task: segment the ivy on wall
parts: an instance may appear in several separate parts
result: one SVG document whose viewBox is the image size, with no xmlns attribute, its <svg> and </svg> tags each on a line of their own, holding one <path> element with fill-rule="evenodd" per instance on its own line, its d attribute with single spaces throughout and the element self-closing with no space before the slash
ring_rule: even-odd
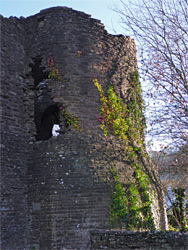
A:
<svg viewBox="0 0 188 250">
<path fill-rule="evenodd" d="M 73 117 L 68 111 L 67 111 L 65 106 L 61 106 L 61 109 L 62 113 L 66 120 L 67 124 L 67 125 L 71 125 L 75 128 L 76 128 L 77 131 L 82 131 L 82 130 L 78 123 L 79 118 L 76 116 Z"/>
<path fill-rule="evenodd" d="M 118 98 L 114 91 L 113 86 L 108 86 L 107 92 L 106 96 L 101 86 L 96 78 L 92 80 L 99 92 L 101 105 L 100 110 L 100 116 L 97 117 L 105 137 L 111 134 L 117 137 L 122 142 L 127 158 L 132 168 L 134 178 L 130 180 L 129 184 L 128 191 L 123 188 L 118 173 L 113 165 L 110 166 L 111 173 L 113 177 L 113 185 L 111 194 L 110 213 L 110 221 L 112 226 L 116 226 L 119 220 L 121 220 L 129 230 L 140 229 L 154 229 L 154 224 L 151 209 L 151 203 L 152 203 L 148 189 L 150 185 L 149 178 L 139 165 L 139 154 L 143 155 L 142 142 L 142 135 L 144 128 L 145 121 L 142 113 L 143 107 L 144 109 L 141 93 L 141 86 L 140 86 L 138 73 L 137 71 L 132 75 L 130 88 L 128 92 L 129 96 L 129 103 L 125 104 L 121 98 Z"/>
<path fill-rule="evenodd" d="M 110 171 L 113 178 L 113 182 L 111 194 L 111 200 L 109 212 L 111 225 L 115 227 L 120 219 L 125 225 L 128 230 L 141 229 L 153 229 L 154 226 L 151 209 L 151 200 L 148 188 L 150 185 L 149 178 L 139 165 L 139 155 L 143 155 L 142 142 L 142 135 L 144 128 L 145 121 L 142 112 L 144 107 L 141 95 L 141 88 L 140 86 L 138 72 L 133 74 L 128 92 L 129 100 L 126 105 L 120 97 L 119 99 L 114 91 L 113 86 L 109 85 L 106 94 L 104 92 L 101 86 L 96 78 L 93 79 L 93 83 L 97 88 L 99 92 L 101 105 L 98 120 L 100 122 L 100 126 L 106 138 L 112 134 L 120 140 L 122 144 L 128 160 L 133 170 L 133 178 L 129 181 L 128 188 L 125 193 L 125 188 L 123 187 L 115 167 L 111 163 L 110 167 Z M 78 117 L 74 117 L 67 111 L 64 105 L 61 108 L 62 113 L 66 120 L 68 125 L 71 125 L 79 131 L 82 131 L 78 123 Z M 62 78 L 55 66 L 54 60 L 51 56 L 48 61 L 48 65 L 50 70 L 49 78 L 53 80 L 61 81 Z"/>
</svg>

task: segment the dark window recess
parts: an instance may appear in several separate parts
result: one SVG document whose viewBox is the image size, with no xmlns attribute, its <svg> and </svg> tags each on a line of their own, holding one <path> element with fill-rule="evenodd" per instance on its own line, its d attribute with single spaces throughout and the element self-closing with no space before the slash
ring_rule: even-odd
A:
<svg viewBox="0 0 188 250">
<path fill-rule="evenodd" d="M 33 77 L 34 81 L 35 89 L 43 80 L 48 79 L 49 71 L 45 71 L 45 67 L 43 66 L 41 66 L 42 61 L 42 57 L 38 56 L 34 58 L 32 58 L 33 61 L 34 62 L 29 64 L 29 67 L 31 67 L 31 76 Z"/>
<path fill-rule="evenodd" d="M 56 124 L 60 124 L 59 109 L 60 108 L 56 105 L 51 105 L 53 106 L 49 106 L 43 113 L 41 117 L 41 121 L 39 126 L 37 128 L 37 133 L 36 140 L 47 140 L 51 138 L 52 137 L 52 133 L 53 125 Z"/>
<path fill-rule="evenodd" d="M 44 26 L 44 23 L 45 17 L 41 17 L 37 19 L 38 23 L 38 27 L 40 28 Z"/>
</svg>

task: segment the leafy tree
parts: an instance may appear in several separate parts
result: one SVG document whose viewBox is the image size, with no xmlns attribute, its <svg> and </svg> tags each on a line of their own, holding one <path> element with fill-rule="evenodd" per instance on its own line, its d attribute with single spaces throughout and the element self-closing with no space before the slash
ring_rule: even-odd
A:
<svg viewBox="0 0 188 250">
<path fill-rule="evenodd" d="M 128 34 L 135 38 L 138 50 L 139 69 L 142 83 L 145 91 L 146 109 L 146 116 L 149 122 L 149 134 L 158 138 L 167 139 L 171 139 L 176 144 L 180 145 L 188 140 L 188 0 L 133 0 L 120 0 L 122 5 L 114 10 L 121 16 L 122 24 Z"/>
</svg>

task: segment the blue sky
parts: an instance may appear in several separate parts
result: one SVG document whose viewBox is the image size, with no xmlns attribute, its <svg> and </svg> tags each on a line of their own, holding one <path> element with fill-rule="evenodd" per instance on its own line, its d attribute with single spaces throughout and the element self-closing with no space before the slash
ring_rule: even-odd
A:
<svg viewBox="0 0 188 250">
<path fill-rule="evenodd" d="M 22 16 L 26 17 L 37 13 L 41 10 L 47 8 L 57 6 L 65 6 L 70 7 L 76 10 L 82 11 L 88 14 L 91 14 L 93 18 L 101 20 L 104 24 L 106 28 L 109 33 L 114 33 L 113 29 L 115 29 L 118 34 L 123 32 L 119 24 L 120 20 L 116 12 L 113 11 L 114 6 L 120 6 L 120 0 L 0 0 L 1 5 L 0 6 L 0 12 L 4 17 L 15 16 L 19 17 Z"/>
</svg>

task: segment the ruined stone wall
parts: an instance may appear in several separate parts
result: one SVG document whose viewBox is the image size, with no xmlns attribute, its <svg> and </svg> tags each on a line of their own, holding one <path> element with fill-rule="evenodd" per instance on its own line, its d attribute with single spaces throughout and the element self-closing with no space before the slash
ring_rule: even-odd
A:
<svg viewBox="0 0 188 250">
<path fill-rule="evenodd" d="M 136 69 L 135 47 L 129 38 L 112 36 L 108 34 L 100 22 L 90 18 L 85 14 L 62 8 L 43 12 L 26 20 L 26 35 L 27 43 L 25 49 L 28 60 L 27 65 L 34 62 L 33 58 L 42 57 L 42 64 L 48 71 L 47 62 L 50 55 L 55 59 L 55 67 L 59 69 L 62 78 L 62 82 L 46 80 L 50 92 L 51 100 L 46 103 L 46 96 L 44 91 L 44 99 L 42 112 L 51 104 L 66 105 L 70 113 L 79 117 L 79 122 L 82 132 L 68 131 L 60 137 L 53 138 L 48 142 L 34 142 L 31 152 L 31 164 L 28 174 L 30 187 L 28 197 L 28 203 L 31 214 L 30 229 L 33 234 L 29 233 L 31 246 L 38 248 L 52 247 L 60 249 L 62 245 L 69 248 L 86 247 L 88 243 L 89 230 L 93 228 L 109 228 L 109 215 L 110 191 L 103 180 L 105 167 L 96 162 L 99 154 L 95 148 L 97 144 L 103 144 L 99 137 L 101 133 L 97 117 L 99 113 L 99 97 L 98 92 L 92 82 L 93 76 L 98 77 L 105 88 L 113 76 L 117 92 L 122 96 L 128 83 L 122 71 L 130 77 L 130 71 Z M 83 51 L 79 58 L 78 51 Z M 38 209 L 33 208 L 38 203 Z M 33 44 L 33 35 L 36 39 Z M 123 87 L 122 78 L 125 82 Z M 127 46 L 132 46 L 132 50 Z"/>
<path fill-rule="evenodd" d="M 90 243 L 90 229 L 110 228 L 109 214 L 110 194 L 111 190 L 104 180 L 109 176 L 109 166 L 106 154 L 112 145 L 104 139 L 97 118 L 100 111 L 100 104 L 98 91 L 91 80 L 96 76 L 105 91 L 108 84 L 112 84 L 118 96 L 127 102 L 127 92 L 130 82 L 130 75 L 137 69 L 136 58 L 136 50 L 134 42 L 131 38 L 122 36 L 114 36 L 107 33 L 100 21 L 91 18 L 84 13 L 61 7 L 44 10 L 36 15 L 26 18 L 16 18 L 2 19 L 2 62 L 2 72 L 3 76 L 2 85 L 2 138 L 1 142 L 2 152 L 2 163 L 1 172 L 3 201 L 2 212 L 2 249 L 10 250 L 31 249 L 39 250 L 60 249 L 86 249 Z M 72 127 L 67 125 L 60 109 L 62 105 L 66 106 L 69 113 L 73 116 L 78 116 L 82 132 L 77 131 Z M 156 193 L 156 228 L 166 228 L 165 214 L 161 203 L 159 209 L 158 200 L 161 192 Z M 120 159 L 116 160 L 117 169 L 122 175 L 122 182 L 126 182 L 130 166 L 128 161 Z M 49 72 L 48 61 L 50 56 L 54 59 L 55 65 L 61 76 L 61 81 L 48 79 Z M 59 124 L 62 133 L 56 137 L 51 137 L 53 123 Z M 78 51 L 83 52 L 79 55 Z"/>
<path fill-rule="evenodd" d="M 23 43 L 24 38 L 23 33 L 23 27 L 16 25 L 14 19 L 5 19 L 1 17 L 1 106 L 1 165 L 1 245 L 1 249 L 23 249 L 26 247 L 27 221 L 27 202 L 26 195 L 27 185 L 26 181 L 27 167 L 27 154 L 26 154 L 29 136 L 26 132 L 26 119 L 25 115 L 26 109 L 24 101 L 24 81 L 22 76 L 24 75 L 24 67 L 25 53 Z"/>
<path fill-rule="evenodd" d="M 34 157 L 34 163 L 29 171 L 30 177 L 28 181 L 29 188 L 28 199 L 28 204 L 30 211 L 30 244 L 38 249 L 61 249 L 62 245 L 75 250 L 77 246 L 85 248 L 89 242 L 89 230 L 95 228 L 109 228 L 109 219 L 108 208 L 110 200 L 109 197 L 109 191 L 102 178 L 102 170 L 97 168 L 93 162 L 95 157 L 91 152 L 96 142 L 93 138 L 89 138 L 81 134 L 75 134 L 70 132 L 62 137 L 53 138 L 46 142 L 39 142 L 33 145 L 34 153 L 30 156 Z"/>
<path fill-rule="evenodd" d="M 114 249 L 118 250 L 122 249 L 127 250 L 135 249 L 148 250 L 159 250 L 163 249 L 168 250 L 184 250 L 188 249 L 188 236 L 186 233 L 178 232 L 142 232 L 110 231 L 92 231 L 91 234 L 91 249 Z"/>
<path fill-rule="evenodd" d="M 110 82 L 114 84 L 119 95 L 126 96 L 126 90 L 128 83 L 128 78 L 130 78 L 130 73 L 134 71 L 136 67 L 136 51 L 134 43 L 131 38 L 122 36 L 114 36 L 110 35 L 104 30 L 104 26 L 98 20 L 92 19 L 87 15 L 81 12 L 76 12 L 66 8 L 53 8 L 50 10 L 45 10 L 40 13 L 25 20 L 25 37 L 27 42 L 25 44 L 25 50 L 27 61 L 26 65 L 30 65 L 37 57 L 42 59 L 41 65 L 48 69 L 47 62 L 50 55 L 54 58 L 56 65 L 62 76 L 62 83 L 49 83 L 49 88 L 52 88 L 51 97 L 55 103 L 64 104 L 68 106 L 68 110 L 72 113 L 79 116 L 81 126 L 88 131 L 92 129 L 92 134 L 94 128 L 99 127 L 96 117 L 99 112 L 98 97 L 98 92 L 96 88 L 92 83 L 93 76 L 98 77 L 101 81 L 104 87 Z M 77 58 L 78 50 L 82 52 L 81 56 Z M 32 69 L 30 68 L 27 73 Z"/>
</svg>

